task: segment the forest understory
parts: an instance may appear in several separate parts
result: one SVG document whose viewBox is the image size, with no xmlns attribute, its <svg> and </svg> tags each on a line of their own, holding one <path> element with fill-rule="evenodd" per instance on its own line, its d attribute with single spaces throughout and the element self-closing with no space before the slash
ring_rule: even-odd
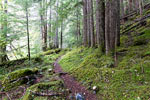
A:
<svg viewBox="0 0 150 100">
<path fill-rule="evenodd" d="M 104 40 L 99 37 L 97 33 L 96 34 L 97 38 L 95 39 L 91 32 L 92 28 L 92 16 L 88 17 L 91 18 L 90 22 L 83 23 L 83 41 L 77 35 L 77 42 L 70 43 L 69 41 L 65 41 L 65 45 L 63 48 L 63 38 L 62 33 L 60 37 L 56 37 L 52 34 L 55 38 L 49 37 L 52 41 L 56 42 L 54 44 L 55 47 L 51 47 L 51 43 L 49 43 L 50 48 L 44 47 L 48 45 L 48 44 L 42 44 L 42 53 L 35 49 L 36 53 L 33 55 L 29 55 L 33 53 L 29 49 L 30 49 L 29 36 L 28 38 L 28 53 L 27 57 L 21 57 L 17 59 L 18 56 L 14 54 L 16 60 L 12 60 L 4 61 L 1 59 L 0 66 L 0 100 L 150 100 L 150 2 L 143 7 L 142 13 L 136 10 L 134 10 L 118 19 L 121 21 L 117 23 L 118 20 L 115 20 L 116 22 L 114 26 L 111 26 L 114 20 L 107 18 L 105 20 L 106 22 L 112 21 L 110 25 L 106 24 L 105 25 L 110 27 L 110 29 L 103 29 L 113 32 L 106 32 L 106 36 L 102 36 Z M 44 25 L 40 28 L 43 29 L 42 36 L 42 42 L 46 43 L 48 39 L 44 37 L 45 30 L 48 31 Z M 86 12 L 86 7 L 80 2 L 83 7 L 83 21 L 87 20 L 84 15 L 88 15 Z M 120 30 L 119 34 L 120 36 L 119 45 L 118 47 L 118 23 L 120 23 Z M 78 25 L 80 23 L 78 19 L 77 22 L 77 31 L 80 31 L 80 27 Z M 61 38 L 61 45 L 59 49 L 58 38 Z M 59 34 L 57 25 L 53 29 Z M 111 14 L 106 8 L 106 12 L 108 11 L 112 18 L 117 16 Z M 88 24 L 91 25 L 90 29 L 85 30 L 86 28 L 85 26 L 89 27 Z M 0 41 L 0 46 L 6 44 Z M 6 58 L 6 57 L 1 56 L 1 51 L 0 53 L 0 58 Z M 58 19 L 56 18 L 55 24 L 57 24 Z M 106 2 L 105 6 L 110 7 Z M 91 41 L 98 41 L 95 44 Z M 43 1 L 40 6 L 44 6 Z M 119 10 L 114 10 L 115 14 Z M 44 16 L 40 16 L 43 20 L 44 20 Z M 63 25 L 62 19 L 61 21 L 61 26 Z M 68 48 L 66 48 L 66 44 L 68 43 Z M 83 4 L 87 1 L 83 0 Z M 106 39 L 110 37 L 110 41 Z M 112 30 L 115 26 L 115 31 Z M 58 11 L 58 4 L 56 8 Z M 70 40 L 72 39 L 67 35 Z M 101 40 L 100 45 L 98 42 Z M 101 21 L 104 18 L 100 18 Z M 63 29 L 61 28 L 61 34 Z M 84 35 L 87 35 L 86 39 Z M 88 7 L 93 7 L 88 5 Z M 70 27 L 69 25 L 65 27 Z M 112 38 L 113 36 L 117 38 Z M 82 41 L 84 43 L 79 43 Z M 101 14 L 104 12 L 100 12 Z M 90 33 L 90 37 L 88 36 Z M 17 55 L 21 55 L 21 53 Z M 94 28 L 93 33 L 94 35 Z"/>
<path fill-rule="evenodd" d="M 114 61 L 111 57 L 107 56 L 102 53 L 99 53 L 99 48 L 89 48 L 83 47 L 75 48 L 71 50 L 67 49 L 59 49 L 49 50 L 45 52 L 39 54 L 31 58 L 31 62 L 29 64 L 27 58 L 19 59 L 20 60 L 11 61 L 0 64 L 1 67 L 0 72 L 0 83 L 1 89 L 0 96 L 1 100 L 67 100 L 75 100 L 75 92 L 73 92 L 64 85 L 65 81 L 60 77 L 68 73 L 72 76 L 74 80 L 76 80 L 86 87 L 87 91 L 90 91 L 90 94 L 97 95 L 97 99 L 85 99 L 88 100 L 121 100 L 139 100 L 148 100 L 150 96 L 150 78 L 149 80 L 150 72 L 150 51 L 149 53 L 150 47 L 150 25 L 149 14 L 150 10 L 146 10 L 143 17 L 141 18 L 142 20 L 137 21 L 140 17 L 136 14 L 128 18 L 129 21 L 126 21 L 121 27 L 121 47 L 117 48 L 118 67 L 112 68 Z M 65 72 L 55 72 L 54 67 L 54 62 L 60 57 L 59 63 L 64 71 Z M 92 89 L 96 86 L 96 90 Z M 77 93 L 82 91 L 76 91 Z M 83 92 L 80 94 L 84 94 Z"/>
</svg>

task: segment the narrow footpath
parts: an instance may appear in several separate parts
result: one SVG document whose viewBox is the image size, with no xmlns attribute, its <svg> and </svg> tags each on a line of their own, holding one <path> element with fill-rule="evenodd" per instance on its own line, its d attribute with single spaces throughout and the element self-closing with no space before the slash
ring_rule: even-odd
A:
<svg viewBox="0 0 150 100">
<path fill-rule="evenodd" d="M 54 64 L 55 69 L 54 67 L 54 69 L 55 73 L 64 73 L 66 74 L 61 74 L 60 77 L 62 79 L 63 79 L 65 87 L 69 89 L 70 89 L 70 90 L 73 95 L 74 97 L 75 95 L 75 93 L 85 94 L 84 95 L 85 100 L 98 100 L 95 94 L 91 93 L 90 91 L 85 88 L 87 87 L 85 87 L 78 82 L 72 77 L 67 73 L 63 72 L 62 68 L 61 67 L 58 63 L 60 59 L 61 58 L 57 59 L 55 63 Z"/>
</svg>

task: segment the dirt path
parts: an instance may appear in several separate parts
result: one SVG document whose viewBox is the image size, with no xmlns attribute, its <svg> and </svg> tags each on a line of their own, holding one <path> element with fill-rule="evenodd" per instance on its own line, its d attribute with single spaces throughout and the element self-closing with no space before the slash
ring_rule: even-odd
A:
<svg viewBox="0 0 150 100">
<path fill-rule="evenodd" d="M 86 100 L 98 100 L 95 94 L 94 94 L 89 91 L 83 86 L 72 77 L 68 74 L 66 73 L 67 74 L 63 74 L 60 76 L 63 80 L 66 87 L 71 90 L 72 93 L 75 97 L 75 93 L 77 93 L 86 94 L 84 95 L 85 99 Z M 56 60 L 56 62 L 54 64 L 55 69 L 54 67 L 55 74 L 56 73 L 64 73 L 61 67 L 58 63 L 58 61 L 61 59 Z"/>
</svg>

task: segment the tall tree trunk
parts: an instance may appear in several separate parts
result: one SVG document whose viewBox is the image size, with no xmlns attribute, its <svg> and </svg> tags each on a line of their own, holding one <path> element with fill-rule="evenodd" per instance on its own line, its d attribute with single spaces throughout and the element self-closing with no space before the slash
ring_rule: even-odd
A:
<svg viewBox="0 0 150 100">
<path fill-rule="evenodd" d="M 4 18 L 4 27 L 3 28 L 4 28 L 4 38 L 5 38 L 5 40 L 7 40 L 8 24 L 7 23 L 8 23 L 7 15 L 8 15 L 8 8 L 7 7 L 8 6 L 8 1 L 7 0 L 5 0 L 5 4 L 4 4 L 4 7 L 5 9 L 4 9 L 4 13 L 5 13 L 6 17 Z M 3 52 L 4 52 L 4 55 L 2 59 L 3 59 L 3 62 L 7 61 L 7 53 L 6 52 L 7 45 L 4 45 Z M 6 41 L 5 42 L 6 42 Z"/>
<path fill-rule="evenodd" d="M 95 42 L 94 31 L 94 23 L 93 10 L 93 0 L 89 0 L 89 4 L 90 12 L 90 29 L 91 39 L 90 37 L 91 41 L 91 47 L 94 47 L 95 46 Z"/>
<path fill-rule="evenodd" d="M 124 16 L 124 11 L 125 13 L 124 8 L 124 0 L 120 0 L 120 2 L 121 6 L 120 4 L 121 12 L 121 18 L 125 17 Z"/>
<path fill-rule="evenodd" d="M 106 35 L 105 33 L 106 39 L 106 54 L 112 53 L 113 55 L 115 52 L 115 50 L 116 46 L 120 44 L 120 16 L 119 18 L 120 12 L 120 0 L 110 0 L 112 1 L 107 1 L 106 6 L 106 29 L 105 27 L 106 31 Z M 111 17 L 108 17 L 109 16 Z"/>
<path fill-rule="evenodd" d="M 29 17 L 28 8 L 26 6 L 26 26 L 27 36 L 28 48 L 28 58 L 30 62 L 30 41 L 29 28 Z M 28 5 L 28 2 L 26 2 L 26 5 Z"/>
<path fill-rule="evenodd" d="M 40 13 L 41 27 L 42 41 L 42 50 L 45 51 L 46 51 L 47 45 L 47 0 L 42 0 L 40 3 L 40 7 L 41 11 Z"/>
<path fill-rule="evenodd" d="M 83 0 L 83 40 L 84 46 L 87 46 L 87 42 L 88 44 L 87 39 L 87 28 L 88 30 L 87 26 L 88 28 L 87 23 L 87 0 Z"/>
<path fill-rule="evenodd" d="M 43 14 L 43 51 L 46 51 L 47 45 L 47 0 L 43 0 L 43 6 L 42 4 L 43 7 L 42 8 L 44 9 Z"/>
<path fill-rule="evenodd" d="M 120 0 L 116 0 L 116 45 L 119 46 L 120 46 Z"/>
<path fill-rule="evenodd" d="M 81 33 L 80 30 L 80 22 L 79 13 L 80 11 L 78 6 L 76 13 L 77 20 L 76 24 L 77 22 L 77 30 L 76 28 L 77 34 L 77 41 L 79 41 Z"/>
<path fill-rule="evenodd" d="M 116 16 L 117 13 L 115 12 L 117 11 L 116 6 L 116 2 L 119 0 L 113 0 L 109 1 L 111 2 L 110 8 L 111 6 L 110 13 L 110 18 L 111 16 L 110 21 L 110 26 L 111 24 L 110 29 L 110 50 L 113 54 L 115 51 L 115 45 L 116 41 L 115 43 L 116 38 L 117 28 L 117 20 L 116 19 L 118 18 L 115 18 L 119 15 Z M 120 9 L 120 8 L 119 7 L 119 9 Z"/>
<path fill-rule="evenodd" d="M 45 7 L 44 5 L 45 10 L 44 14 L 45 12 L 44 25 L 44 46 L 43 50 L 45 51 L 47 48 L 47 31 L 48 33 L 47 28 L 47 0 L 43 0 L 46 1 L 44 3 Z"/>
<path fill-rule="evenodd" d="M 58 24 L 57 26 L 58 20 L 58 2 L 60 1 L 57 0 L 57 5 L 56 18 L 56 29 L 55 42 L 55 48 L 59 48 L 59 44 L 58 33 Z"/>
<path fill-rule="evenodd" d="M 60 46 L 62 49 L 63 45 L 63 20 L 61 23 L 61 29 L 60 42 Z"/>
<path fill-rule="evenodd" d="M 90 21 L 91 23 L 90 18 L 91 11 L 90 6 L 90 0 L 87 0 L 87 33 L 88 45 L 90 48 L 91 44 L 91 24 Z"/>
<path fill-rule="evenodd" d="M 139 6 L 140 14 L 142 17 L 143 9 L 143 1 L 141 0 L 137 0 L 139 1 Z"/>
<path fill-rule="evenodd" d="M 1 38 L 3 38 L 5 43 L 8 41 L 6 41 L 7 37 L 7 9 L 8 2 L 9 1 L 5 0 L 3 5 L 2 1 L 0 1 L 1 11 L 4 12 L 2 13 L 6 15 L 6 17 L 2 18 L 1 21 L 1 33 L 3 34 L 0 34 Z M 8 58 L 6 53 L 6 49 L 7 45 L 5 44 L 3 44 L 0 48 L 0 53 L 1 51 L 2 55 L 0 55 L 0 63 L 7 61 L 7 57 Z"/>
<path fill-rule="evenodd" d="M 110 51 L 110 1 L 108 0 L 106 2 L 105 16 L 105 45 L 106 51 L 106 55 L 108 55 Z"/>
<path fill-rule="evenodd" d="M 4 13 L 6 17 L 2 18 L 1 29 L 2 33 L 1 37 L 5 39 L 4 40 L 5 44 L 7 41 L 6 42 L 7 38 L 7 26 L 8 28 L 7 21 L 7 13 L 8 15 L 7 8 L 8 2 L 9 1 L 5 0 L 3 5 L 1 1 L 1 4 L 0 4 L 2 12 Z M 1 53 L 2 51 L 2 56 L 0 58 L 0 62 L 4 62 L 7 61 L 7 57 L 8 59 L 6 52 L 6 50 L 7 44 L 2 45 L 0 48 Z"/>
<path fill-rule="evenodd" d="M 102 51 L 104 51 L 104 47 L 105 43 L 104 44 L 105 36 L 105 1 L 103 0 L 96 0 L 96 27 L 97 41 L 98 46 L 100 47 Z"/>
<path fill-rule="evenodd" d="M 51 36 L 50 36 L 52 29 L 51 31 L 52 27 L 51 21 L 52 17 L 51 6 L 50 4 L 50 10 L 49 14 L 50 12 L 49 19 L 49 48 L 53 47 L 52 46 L 51 41 Z M 52 0 L 50 0 L 50 1 L 51 1 Z"/>
<path fill-rule="evenodd" d="M 133 9 L 133 5 L 132 4 L 133 0 L 128 0 L 129 7 L 129 11 L 130 13 Z"/>
</svg>

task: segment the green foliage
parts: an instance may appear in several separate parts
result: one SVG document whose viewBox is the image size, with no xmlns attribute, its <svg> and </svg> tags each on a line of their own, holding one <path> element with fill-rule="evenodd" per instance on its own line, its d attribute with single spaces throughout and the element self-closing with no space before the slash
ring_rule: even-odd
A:
<svg viewBox="0 0 150 100">
<path fill-rule="evenodd" d="M 136 46 L 140 45 L 144 45 L 147 44 L 147 41 L 145 37 L 136 37 L 134 40 L 134 45 Z"/>
<path fill-rule="evenodd" d="M 122 36 L 121 36 L 120 40 L 121 46 L 125 46 L 128 41 L 128 36 L 124 35 Z"/>
<path fill-rule="evenodd" d="M 114 63 L 114 62 L 112 58 L 99 53 L 98 49 L 86 48 L 82 48 L 84 47 L 74 49 L 66 54 L 66 55 L 62 57 L 61 61 L 59 62 L 65 71 L 69 72 L 72 75 L 79 81 L 88 87 L 89 90 L 91 90 L 93 86 L 97 86 L 99 89 L 98 93 L 97 91 L 97 96 L 104 99 L 105 100 L 113 100 L 111 99 L 117 100 L 121 100 L 119 99 L 125 100 L 129 100 L 140 98 L 141 100 L 150 98 L 149 97 L 150 79 L 149 80 L 150 73 L 149 69 L 150 63 L 149 64 L 150 59 L 149 54 L 149 44 L 141 46 L 134 46 L 126 48 L 122 47 L 118 48 L 116 52 L 121 52 L 125 53 L 122 57 L 122 55 L 119 56 L 118 67 L 114 68 L 111 67 Z"/>
<path fill-rule="evenodd" d="M 86 56 L 93 52 L 94 49 L 92 48 L 88 49 L 88 48 L 81 47 L 81 48 L 74 49 L 70 52 L 66 54 L 66 55 L 62 57 L 62 59 L 59 63 L 63 66 L 65 71 L 67 71 L 71 70 L 71 68 L 79 66 L 80 63 L 84 60 Z M 73 59 L 70 59 L 71 58 Z"/>
</svg>

